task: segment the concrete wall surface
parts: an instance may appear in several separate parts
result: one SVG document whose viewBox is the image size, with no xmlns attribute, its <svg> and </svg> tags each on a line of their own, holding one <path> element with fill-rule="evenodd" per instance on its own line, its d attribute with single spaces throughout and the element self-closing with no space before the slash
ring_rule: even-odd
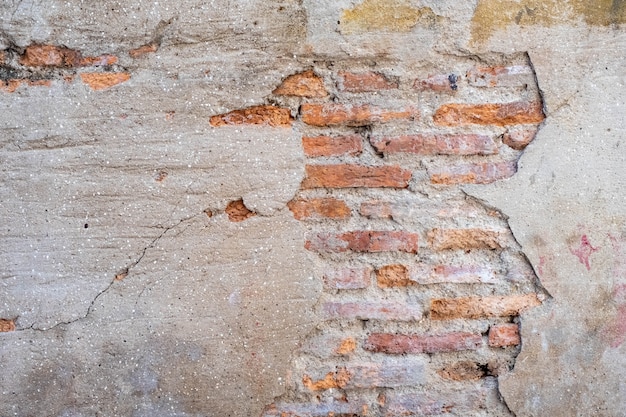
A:
<svg viewBox="0 0 626 417">
<path fill-rule="evenodd" d="M 626 416 L 626 378 L 626 143 L 626 3 L 620 1 L 452 0 L 249 0 L 100 2 L 7 0 L 0 3 L 0 357 L 0 416 L 488 416 Z"/>
</svg>

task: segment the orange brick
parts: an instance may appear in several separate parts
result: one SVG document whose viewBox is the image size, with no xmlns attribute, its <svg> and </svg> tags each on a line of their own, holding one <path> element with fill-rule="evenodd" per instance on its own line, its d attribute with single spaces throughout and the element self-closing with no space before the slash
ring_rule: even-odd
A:
<svg viewBox="0 0 626 417">
<path fill-rule="evenodd" d="M 537 132 L 537 127 L 523 127 L 525 128 L 512 129 L 508 129 L 503 136 L 503 143 L 512 148 L 516 150 L 523 150 L 530 142 L 534 140 Z"/>
<path fill-rule="evenodd" d="M 34 44 L 27 47 L 24 52 L 19 61 L 21 65 L 36 67 L 71 67 L 80 66 L 82 57 L 80 52 L 78 51 L 63 47 L 52 45 L 46 45 Z"/>
<path fill-rule="evenodd" d="M 139 58 L 144 56 L 148 54 L 156 52 L 158 49 L 159 45 L 155 43 L 151 43 L 144 45 L 129 51 L 129 55 L 133 58 Z"/>
<path fill-rule="evenodd" d="M 305 387 L 310 390 L 313 391 L 325 390 L 335 388 L 344 388 L 351 378 L 351 374 L 347 371 L 345 367 L 340 367 L 337 372 L 329 372 L 323 380 L 313 381 L 307 374 L 303 377 L 302 381 Z"/>
<path fill-rule="evenodd" d="M 508 178 L 512 176 L 516 173 L 517 169 L 516 162 L 489 162 L 474 164 L 464 164 L 440 167 L 428 170 L 431 182 L 435 184 L 449 185 L 469 183 L 482 184 L 486 184 L 494 182 L 498 180 Z"/>
<path fill-rule="evenodd" d="M 434 320 L 448 320 L 460 318 L 471 319 L 475 319 L 491 317 L 517 316 L 521 312 L 541 304 L 536 294 L 527 294 L 525 295 L 503 296 L 477 297 L 470 297 L 450 299 L 435 299 L 431 300 L 430 311 L 430 317 Z"/>
<path fill-rule="evenodd" d="M 399 334 L 377 333 L 371 334 L 364 345 L 364 349 L 370 351 L 391 354 L 437 353 L 470 350 L 475 350 L 482 346 L 482 335 L 464 332 L 456 332 L 442 335 L 411 335 Z"/>
<path fill-rule="evenodd" d="M 242 199 L 233 201 L 228 204 L 225 211 L 228 217 L 231 222 L 241 222 L 247 219 L 256 215 L 256 214 L 248 209 L 245 205 Z"/>
<path fill-rule="evenodd" d="M 413 109 L 408 108 L 403 110 L 396 111 L 383 109 L 369 105 L 316 104 L 303 104 L 301 107 L 302 121 L 307 124 L 320 127 L 337 125 L 358 126 L 368 125 L 374 123 L 383 123 L 395 120 L 411 120 L 417 117 L 417 112 Z"/>
<path fill-rule="evenodd" d="M 419 90 L 429 90 L 437 92 L 445 92 L 452 93 L 458 90 L 458 77 L 453 74 L 437 74 L 429 77 L 425 79 L 419 79 L 415 80 L 413 87 Z"/>
<path fill-rule="evenodd" d="M 343 252 L 347 251 L 360 252 L 371 252 L 369 253 L 395 251 L 411 253 L 417 253 L 418 249 L 418 234 L 401 231 L 354 231 L 339 234 L 325 233 L 314 234 L 311 239 L 306 241 L 305 246 L 306 249 L 320 252 Z"/>
<path fill-rule="evenodd" d="M 395 265 L 387 265 L 382 267 L 376 271 L 376 275 L 378 286 L 382 288 L 399 287 L 405 287 L 417 284 L 410 279 L 409 271 L 406 266 L 397 264 Z"/>
<path fill-rule="evenodd" d="M 14 320 L 6 319 L 0 319 L 0 332 L 9 332 L 14 331 L 17 329 L 16 328 Z"/>
<path fill-rule="evenodd" d="M 353 135 L 351 136 L 347 136 L 331 137 L 327 136 L 303 137 L 302 141 L 305 155 L 309 157 L 326 157 L 348 155 L 352 156 L 360 154 L 362 151 L 362 138 L 359 136 Z"/>
<path fill-rule="evenodd" d="M 346 355 L 353 352 L 356 348 L 356 341 L 354 338 L 350 337 L 343 340 L 342 339 L 340 346 L 336 349 L 336 353 L 340 355 Z"/>
<path fill-rule="evenodd" d="M 489 346 L 496 347 L 500 347 L 515 346 L 520 344 L 521 342 L 518 325 L 513 323 L 506 324 L 492 326 L 489 330 Z"/>
<path fill-rule="evenodd" d="M 121 83 L 128 81 L 131 77 L 129 73 L 122 72 L 120 73 L 81 73 L 80 76 L 83 82 L 88 85 L 91 89 L 96 90 L 101 90 L 106 89 Z"/>
<path fill-rule="evenodd" d="M 472 134 L 423 134 L 419 135 L 409 135 L 397 137 L 386 137 L 372 138 L 371 142 L 378 152 L 382 152 L 386 154 L 397 153 L 410 153 L 422 155 L 486 155 L 498 153 L 498 149 L 494 141 L 489 136 Z"/>
<path fill-rule="evenodd" d="M 312 70 L 309 70 L 304 72 L 292 75 L 286 78 L 279 87 L 278 86 L 272 93 L 276 95 L 281 95 L 305 97 L 324 97 L 328 95 L 321 78 L 315 74 Z"/>
<path fill-rule="evenodd" d="M 430 230 L 427 234 L 430 247 L 436 251 L 451 250 L 489 249 L 491 250 L 503 248 L 503 238 L 500 232 L 482 229 L 442 229 L 437 228 Z"/>
<path fill-rule="evenodd" d="M 515 102 L 511 103 L 491 104 L 447 104 L 440 107 L 432 117 L 436 124 L 444 126 L 458 126 L 475 124 L 480 125 L 490 125 L 503 126 L 519 124 L 524 124 L 541 123 L 545 118 L 542 107 L 541 102 Z"/>
<path fill-rule="evenodd" d="M 370 166 L 346 164 L 338 164 L 334 165 L 308 165 L 305 167 L 306 175 L 301 187 L 305 189 L 318 188 L 328 188 L 377 187 L 406 188 L 412 175 L 411 171 L 407 170 L 395 165 L 377 166 Z"/>
<path fill-rule="evenodd" d="M 398 89 L 398 82 L 389 80 L 387 77 L 380 73 L 374 72 L 357 73 L 345 72 L 339 72 L 340 79 L 338 86 L 339 90 L 350 92 L 373 92 L 381 90 Z"/>
<path fill-rule="evenodd" d="M 210 117 L 210 124 L 216 127 L 228 125 L 258 125 L 276 127 L 290 127 L 292 120 L 289 109 L 266 105 L 261 105 L 233 111 L 223 114 Z"/>
<path fill-rule="evenodd" d="M 295 218 L 299 220 L 328 218 L 333 219 L 345 219 L 350 217 L 351 211 L 344 201 L 332 198 L 315 198 L 317 199 L 293 200 L 288 203 L 288 207 L 292 212 Z"/>
</svg>

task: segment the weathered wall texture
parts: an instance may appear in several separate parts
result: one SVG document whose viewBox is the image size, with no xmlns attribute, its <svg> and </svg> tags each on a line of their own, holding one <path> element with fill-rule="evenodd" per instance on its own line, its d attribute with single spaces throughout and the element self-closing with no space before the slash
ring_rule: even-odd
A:
<svg viewBox="0 0 626 417">
<path fill-rule="evenodd" d="M 266 416 L 396 415 L 517 416 L 625 415 L 626 266 L 626 224 L 624 178 L 626 5 L 618 1 L 450 0 L 229 1 L 45 3 L 21 0 L 0 3 L 0 170 L 0 359 L 2 363 L 0 415 Z"/>
</svg>

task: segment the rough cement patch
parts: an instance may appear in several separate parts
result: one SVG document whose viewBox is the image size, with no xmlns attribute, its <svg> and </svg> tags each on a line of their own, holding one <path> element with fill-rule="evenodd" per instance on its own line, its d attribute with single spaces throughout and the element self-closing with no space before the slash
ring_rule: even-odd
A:
<svg viewBox="0 0 626 417">
<path fill-rule="evenodd" d="M 574 41 L 535 47 L 530 54 L 537 72 L 539 84 L 548 105 L 547 118 L 536 139 L 527 148 L 518 164 L 519 172 L 510 180 L 497 183 L 489 188 L 466 187 L 467 191 L 501 210 L 508 216 L 511 228 L 546 289 L 554 297 L 551 301 L 521 316 L 522 348 L 512 373 L 500 377 L 500 389 L 511 410 L 519 416 L 623 415 L 623 406 L 626 402 L 624 326 L 624 244 L 626 233 L 626 196 L 623 191 L 626 184 L 624 134 L 624 86 L 626 82 L 623 51 L 626 46 L 624 39 L 609 32 L 595 32 L 584 43 L 596 46 L 593 52 L 580 49 L 579 43 Z M 554 105 L 564 79 L 584 79 L 584 83 L 576 83 L 577 91 L 558 106 Z M 556 62 L 554 56 L 567 57 L 565 62 Z M 547 34 L 536 33 L 537 39 Z"/>
</svg>

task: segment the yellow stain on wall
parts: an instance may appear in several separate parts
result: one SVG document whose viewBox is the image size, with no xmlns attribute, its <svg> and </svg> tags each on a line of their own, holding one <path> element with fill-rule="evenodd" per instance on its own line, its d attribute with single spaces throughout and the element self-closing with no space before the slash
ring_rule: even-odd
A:
<svg viewBox="0 0 626 417">
<path fill-rule="evenodd" d="M 408 32 L 420 22 L 435 23 L 439 17 L 435 15 L 431 9 L 427 7 L 419 8 L 411 6 L 410 0 L 366 0 L 360 4 L 349 10 L 344 10 L 340 23 L 341 32 L 345 34 L 360 33 L 372 31 L 395 32 Z"/>
<path fill-rule="evenodd" d="M 511 25 L 528 26 L 532 25 L 551 26 L 562 24 L 569 24 L 583 21 L 590 25 L 597 26 L 606 26 L 626 23 L 626 0 L 571 0 L 567 1 L 559 0 L 479 0 L 471 23 L 472 43 L 481 43 L 487 40 L 498 30 L 502 30 Z"/>
</svg>

